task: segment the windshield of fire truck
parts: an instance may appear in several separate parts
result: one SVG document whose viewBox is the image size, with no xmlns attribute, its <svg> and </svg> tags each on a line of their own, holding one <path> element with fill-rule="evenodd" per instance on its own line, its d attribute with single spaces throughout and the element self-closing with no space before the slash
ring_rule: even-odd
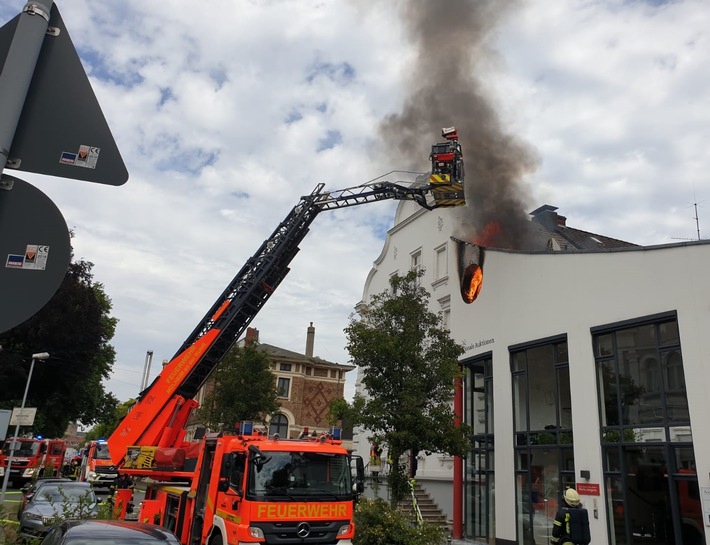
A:
<svg viewBox="0 0 710 545">
<path fill-rule="evenodd" d="M 95 456 L 96 460 L 111 460 L 109 451 L 108 444 L 103 442 L 96 443 Z"/>
<path fill-rule="evenodd" d="M 352 485 L 349 461 L 346 455 L 305 452 L 284 452 L 264 451 L 265 463 L 249 463 L 248 487 L 247 495 L 253 498 L 275 497 L 302 500 L 305 495 L 311 500 L 318 499 L 329 501 L 336 499 L 347 499 L 352 497 Z"/>
<path fill-rule="evenodd" d="M 16 445 L 16 449 L 13 455 L 14 457 L 23 456 L 29 457 L 37 454 L 39 447 L 39 442 L 35 441 L 19 441 L 15 441 Z M 2 452 L 4 456 L 9 456 L 11 451 L 10 450 L 13 440 L 9 440 L 4 444 Z"/>
</svg>

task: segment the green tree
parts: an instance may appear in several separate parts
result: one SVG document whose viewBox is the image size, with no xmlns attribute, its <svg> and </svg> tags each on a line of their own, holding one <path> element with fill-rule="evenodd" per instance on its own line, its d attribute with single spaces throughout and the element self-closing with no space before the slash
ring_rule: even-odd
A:
<svg viewBox="0 0 710 545">
<path fill-rule="evenodd" d="M 92 424 L 112 413 L 117 403 L 116 397 L 105 391 L 102 381 L 108 378 L 115 359 L 115 350 L 109 343 L 113 337 L 118 320 L 109 316 L 112 307 L 110 298 L 105 293 L 103 285 L 93 280 L 92 263 L 84 261 L 70 263 L 67 273 L 54 296 L 40 311 L 20 325 L 0 335 L 0 385 L 0 408 L 10 409 L 20 405 L 27 380 L 32 352 L 50 352 L 50 359 L 35 364 L 26 406 L 38 408 L 32 432 L 49 437 L 62 437 L 70 421 L 80 421 L 86 424 Z"/>
<path fill-rule="evenodd" d="M 237 422 L 246 421 L 263 421 L 265 416 L 278 410 L 277 393 L 268 355 L 254 346 L 232 348 L 223 359 L 213 374 L 213 388 L 207 394 L 203 403 L 196 413 L 197 419 L 204 425 L 213 429 L 232 429 Z"/>
<path fill-rule="evenodd" d="M 424 271 L 411 271 L 405 276 L 394 275 L 390 280 L 391 290 L 375 295 L 365 311 L 358 317 L 353 315 L 346 329 L 347 346 L 352 362 L 360 367 L 367 397 L 356 395 L 352 405 L 335 407 L 340 418 L 345 417 L 373 432 L 372 439 L 386 446 L 393 465 L 388 481 L 394 505 L 407 493 L 408 481 L 399 459 L 404 453 L 433 452 L 464 456 L 470 448 L 470 428 L 466 425 L 456 426 L 451 403 L 455 378 L 460 377 L 458 358 L 464 351 L 463 347 L 452 339 L 443 323 L 441 314 L 435 314 L 428 309 L 429 294 L 419 283 Z"/>
</svg>

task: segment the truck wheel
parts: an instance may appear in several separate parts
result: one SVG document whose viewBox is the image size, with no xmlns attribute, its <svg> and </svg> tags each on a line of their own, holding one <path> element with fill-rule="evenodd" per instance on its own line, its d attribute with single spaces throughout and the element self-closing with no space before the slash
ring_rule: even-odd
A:
<svg viewBox="0 0 710 545">
<path fill-rule="evenodd" d="M 209 545 L 223 545 L 223 541 L 222 538 L 221 533 L 217 532 L 209 541 Z"/>
</svg>

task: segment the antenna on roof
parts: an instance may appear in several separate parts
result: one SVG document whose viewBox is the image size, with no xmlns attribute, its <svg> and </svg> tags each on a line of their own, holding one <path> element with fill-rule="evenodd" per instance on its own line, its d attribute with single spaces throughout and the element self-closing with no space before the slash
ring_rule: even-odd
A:
<svg viewBox="0 0 710 545">
<path fill-rule="evenodd" d="M 701 240 L 700 230 L 699 225 L 699 220 L 697 208 L 699 203 L 695 202 L 691 204 L 693 204 L 695 212 L 695 216 L 692 218 L 696 220 L 697 240 Z"/>
<path fill-rule="evenodd" d="M 696 222 L 697 238 L 697 240 L 701 240 L 701 238 L 699 224 L 698 205 L 701 204 L 697 202 L 697 200 L 695 188 L 695 183 L 694 185 L 694 202 L 690 203 L 694 207 L 695 215 L 693 218 Z"/>
<path fill-rule="evenodd" d="M 697 238 L 698 241 L 702 240 L 700 230 L 699 223 L 699 219 L 698 208 L 703 201 L 698 202 L 696 197 L 695 188 L 694 184 L 694 202 L 688 203 L 689 205 L 694 207 L 695 214 L 692 218 L 695 220 L 696 226 Z M 697 240 L 694 238 L 670 237 L 674 240 L 685 240 L 690 241 Z"/>
</svg>

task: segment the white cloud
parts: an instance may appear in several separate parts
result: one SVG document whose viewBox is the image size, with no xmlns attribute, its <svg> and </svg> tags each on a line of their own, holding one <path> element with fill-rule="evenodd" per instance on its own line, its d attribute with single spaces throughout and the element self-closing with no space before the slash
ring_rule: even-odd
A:
<svg viewBox="0 0 710 545">
<path fill-rule="evenodd" d="M 121 399 L 136 395 L 146 350 L 154 350 L 153 371 L 175 352 L 235 274 L 296 203 L 322 181 L 328 190 L 353 186 L 404 165 L 392 164 L 390 142 L 379 141 L 378 124 L 388 114 L 398 112 L 411 84 L 415 54 L 398 19 L 401 2 L 218 0 L 205 4 L 175 1 L 107 3 L 99 10 L 84 0 L 59 5 L 129 170 L 129 183 L 120 188 L 26 175 L 56 202 L 75 234 L 75 255 L 95 263 L 94 273 L 114 302 L 114 315 L 120 319 L 116 335 L 117 365 L 108 387 Z M 557 206 L 571 226 L 641 244 L 663 243 L 696 234 L 690 201 L 707 199 L 708 141 L 710 134 L 709 13 L 703 0 L 687 0 L 667 3 L 613 0 L 554 2 L 526 0 L 515 3 L 500 29 L 489 29 L 498 54 L 484 63 L 483 78 L 508 131 L 533 145 L 542 163 L 529 180 L 537 207 L 545 202 Z M 287 278 L 252 325 L 258 327 L 264 342 L 303 352 L 308 323 L 316 326 L 316 355 L 346 364 L 343 329 L 360 296 L 369 268 L 382 249 L 381 231 L 392 224 L 394 204 L 379 203 L 323 214 L 316 219 Z M 462 136 L 466 157 L 475 156 L 477 144 Z M 4 6 L 0 15 L 9 19 L 16 13 Z M 318 153 L 325 140 L 333 147 Z M 430 151 L 421 149 L 421 164 Z M 422 135 L 434 142 L 439 134 Z"/>
</svg>

